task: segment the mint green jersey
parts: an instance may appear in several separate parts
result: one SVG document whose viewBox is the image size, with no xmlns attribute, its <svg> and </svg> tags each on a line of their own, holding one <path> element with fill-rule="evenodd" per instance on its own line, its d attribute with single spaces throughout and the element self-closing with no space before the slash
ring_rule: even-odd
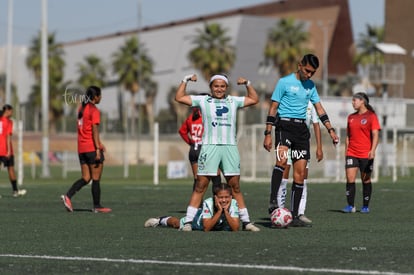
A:
<svg viewBox="0 0 414 275">
<path fill-rule="evenodd" d="M 204 129 L 202 140 L 202 144 L 212 144 L 233 145 L 237 145 L 236 133 L 237 119 L 237 109 L 244 107 L 244 103 L 245 97 L 233 96 L 228 95 L 223 99 L 217 99 L 207 95 L 192 95 L 191 98 L 193 107 L 200 107 Z"/>
</svg>

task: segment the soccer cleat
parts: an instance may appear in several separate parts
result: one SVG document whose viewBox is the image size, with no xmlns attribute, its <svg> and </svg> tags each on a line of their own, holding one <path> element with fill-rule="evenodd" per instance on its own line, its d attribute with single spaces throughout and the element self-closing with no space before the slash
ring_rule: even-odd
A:
<svg viewBox="0 0 414 275">
<path fill-rule="evenodd" d="M 96 213 L 108 213 L 112 211 L 112 209 L 100 206 L 96 207 L 94 207 L 93 212 Z"/>
<path fill-rule="evenodd" d="M 243 226 L 243 230 L 245 231 L 258 232 L 260 231 L 260 229 L 252 223 L 250 222 Z"/>
<path fill-rule="evenodd" d="M 367 214 L 370 212 L 369 207 L 365 206 L 361 208 L 360 213 Z"/>
<path fill-rule="evenodd" d="M 272 214 L 273 211 L 279 207 L 276 205 L 269 205 L 268 212 L 270 214 Z"/>
<path fill-rule="evenodd" d="M 61 199 L 65 207 L 68 212 L 73 212 L 72 204 L 70 199 L 69 197 L 65 195 L 61 195 Z"/>
<path fill-rule="evenodd" d="M 185 223 L 182 228 L 178 229 L 181 231 L 189 232 L 192 231 L 192 224 L 190 223 Z"/>
<path fill-rule="evenodd" d="M 146 228 L 151 227 L 156 227 L 158 226 L 160 222 L 160 218 L 150 218 L 144 223 L 144 227 Z"/>
<path fill-rule="evenodd" d="M 350 205 L 349 205 L 344 208 L 342 210 L 343 213 L 355 213 L 356 211 L 355 207 Z"/>
<path fill-rule="evenodd" d="M 312 227 L 312 224 L 310 223 L 306 223 L 299 218 L 300 217 L 295 217 L 289 225 L 289 227 Z"/>
<path fill-rule="evenodd" d="M 24 189 L 19 189 L 21 190 L 15 191 L 13 193 L 13 197 L 18 197 L 23 196 L 28 192 Z"/>
<path fill-rule="evenodd" d="M 301 220 L 301 221 L 305 223 L 310 224 L 312 223 L 312 220 L 311 220 L 304 215 L 302 213 L 301 216 L 300 214 L 298 218 Z"/>
</svg>

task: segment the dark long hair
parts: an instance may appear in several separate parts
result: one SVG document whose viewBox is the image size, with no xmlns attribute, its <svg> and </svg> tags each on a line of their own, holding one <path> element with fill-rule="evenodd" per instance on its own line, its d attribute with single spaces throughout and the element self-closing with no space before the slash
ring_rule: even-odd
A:
<svg viewBox="0 0 414 275">
<path fill-rule="evenodd" d="M 230 185 L 226 183 L 222 183 L 218 185 L 215 185 L 213 191 L 213 195 L 217 195 L 219 191 L 225 190 L 229 192 L 232 196 L 232 189 Z"/>
<path fill-rule="evenodd" d="M 3 116 L 4 112 L 7 110 L 12 110 L 13 108 L 11 105 L 7 104 L 5 104 L 0 112 L 0 117 Z"/>
<path fill-rule="evenodd" d="M 95 86 L 89 86 L 86 91 L 84 100 L 82 100 L 82 105 L 79 111 L 78 115 L 78 119 L 80 119 L 83 117 L 83 113 L 85 106 L 91 102 L 96 96 L 100 96 L 101 94 L 101 90 L 99 87 Z"/>
<path fill-rule="evenodd" d="M 353 98 L 357 98 L 363 100 L 364 102 L 365 107 L 370 111 L 374 113 L 375 113 L 375 111 L 373 107 L 369 104 L 369 99 L 366 93 L 360 92 L 353 94 Z"/>
</svg>

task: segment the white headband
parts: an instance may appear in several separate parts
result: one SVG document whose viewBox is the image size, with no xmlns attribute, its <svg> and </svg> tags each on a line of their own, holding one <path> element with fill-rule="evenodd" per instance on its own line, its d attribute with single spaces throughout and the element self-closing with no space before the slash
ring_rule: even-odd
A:
<svg viewBox="0 0 414 275">
<path fill-rule="evenodd" d="M 213 75 L 210 80 L 209 84 L 211 85 L 211 83 L 215 80 L 220 79 L 225 81 L 228 86 L 228 81 L 227 77 L 226 77 L 223 75 Z"/>
</svg>

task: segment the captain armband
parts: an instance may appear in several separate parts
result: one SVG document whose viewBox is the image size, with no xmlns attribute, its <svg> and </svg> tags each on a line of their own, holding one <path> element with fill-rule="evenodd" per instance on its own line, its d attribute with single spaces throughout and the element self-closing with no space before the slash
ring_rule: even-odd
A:
<svg viewBox="0 0 414 275">
<path fill-rule="evenodd" d="M 275 119 L 275 116 L 268 116 L 267 115 L 266 124 L 270 124 L 273 125 L 275 121 L 276 117 Z"/>
<path fill-rule="evenodd" d="M 324 124 L 328 122 L 330 122 L 328 115 L 326 113 L 324 114 L 319 117 L 322 123 Z"/>
</svg>

